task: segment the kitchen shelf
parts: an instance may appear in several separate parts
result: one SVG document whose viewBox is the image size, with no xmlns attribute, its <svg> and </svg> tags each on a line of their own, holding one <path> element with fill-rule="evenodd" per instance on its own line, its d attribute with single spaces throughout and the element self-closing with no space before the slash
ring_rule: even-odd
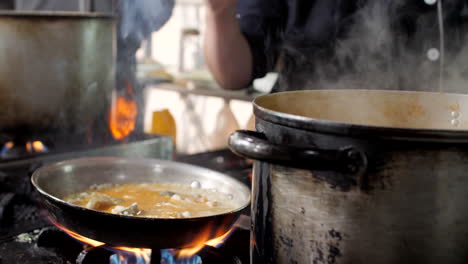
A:
<svg viewBox="0 0 468 264">
<path fill-rule="evenodd" d="M 246 90 L 232 91 L 224 90 L 215 86 L 211 84 L 205 86 L 197 85 L 193 88 L 189 88 L 190 85 L 179 84 L 158 79 L 145 79 L 141 80 L 140 84 L 146 87 L 152 86 L 150 88 L 163 90 L 176 92 L 182 95 L 191 95 L 206 96 L 217 97 L 222 98 L 228 100 L 237 100 L 251 102 L 258 96 L 263 93 L 251 93 Z"/>
<path fill-rule="evenodd" d="M 196 153 L 214 149 L 216 144 L 213 140 L 214 132 L 211 127 L 212 122 L 217 122 L 219 117 L 214 114 L 216 110 L 211 110 L 213 107 L 207 106 L 208 102 L 216 102 L 217 106 L 220 99 L 224 101 L 224 107 L 232 101 L 238 101 L 237 107 L 241 107 L 245 111 L 250 104 L 261 93 L 250 93 L 247 89 L 236 91 L 223 90 L 210 81 L 186 81 L 186 79 L 173 81 L 168 79 L 164 80 L 160 78 L 143 78 L 139 79 L 140 84 L 144 89 L 148 99 L 146 103 L 148 105 L 146 115 L 152 115 L 152 109 L 155 104 L 155 99 L 149 94 L 154 94 L 155 91 L 167 91 L 176 94 L 180 103 L 179 108 L 172 108 L 171 111 L 175 118 L 178 129 L 178 138 L 177 148 L 179 152 L 186 153 Z M 149 127 L 150 119 L 146 117 L 147 127 Z"/>
</svg>

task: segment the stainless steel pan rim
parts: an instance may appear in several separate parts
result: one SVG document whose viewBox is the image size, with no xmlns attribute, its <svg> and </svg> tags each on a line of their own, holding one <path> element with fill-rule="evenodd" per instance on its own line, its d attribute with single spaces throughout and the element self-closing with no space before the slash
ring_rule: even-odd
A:
<svg viewBox="0 0 468 264">
<path fill-rule="evenodd" d="M 92 160 L 96 161 L 97 160 L 104 162 L 108 161 L 117 162 L 122 164 L 131 163 L 135 164 L 140 163 L 154 162 L 155 164 L 166 166 L 175 166 L 192 170 L 196 170 L 200 172 L 214 173 L 221 175 L 223 174 L 211 170 L 196 166 L 171 161 L 154 159 L 128 158 L 102 157 L 98 157 L 96 158 L 81 158 L 68 160 L 47 165 L 47 166 L 40 168 L 34 172 L 31 178 L 32 185 L 45 197 L 65 206 L 71 207 L 75 209 L 86 211 L 92 211 L 95 213 L 105 216 L 117 216 L 121 218 L 144 220 L 152 221 L 153 220 L 181 221 L 202 220 L 218 216 L 229 214 L 234 214 L 238 213 L 250 205 L 250 194 L 246 202 L 242 204 L 242 206 L 237 208 L 236 210 L 228 211 L 222 213 L 199 217 L 179 218 L 168 218 L 146 217 L 128 216 L 109 213 L 96 210 L 90 209 L 67 202 L 49 193 L 42 188 L 38 182 L 38 179 L 42 173 L 55 170 L 68 164 L 73 164 L 77 165 L 81 163 L 86 163 Z M 249 189 L 241 183 L 234 179 L 233 180 L 239 183 L 238 187 L 243 189 L 241 192 L 250 193 Z"/>
</svg>

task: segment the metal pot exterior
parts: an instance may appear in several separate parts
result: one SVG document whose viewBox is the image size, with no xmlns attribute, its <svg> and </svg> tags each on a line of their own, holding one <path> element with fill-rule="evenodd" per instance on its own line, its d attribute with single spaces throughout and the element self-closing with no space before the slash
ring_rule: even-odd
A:
<svg viewBox="0 0 468 264">
<path fill-rule="evenodd" d="M 374 263 L 378 264 L 403 263 L 468 263 L 468 210 L 466 206 L 468 195 L 468 156 L 467 131 L 412 130 L 358 126 L 353 124 L 331 123 L 314 120 L 291 119 L 286 116 L 269 111 L 256 104 L 256 130 L 263 134 L 267 142 L 275 146 L 286 146 L 281 160 L 271 158 L 255 162 L 252 196 L 252 240 L 251 249 L 252 263 L 311 263 L 324 264 L 336 263 L 345 264 Z M 337 150 L 345 148 L 352 148 L 364 154 L 366 162 L 362 164 L 363 169 L 344 171 L 339 161 L 336 168 L 316 167 L 316 157 L 312 157 L 309 168 L 305 167 L 309 158 L 302 155 L 296 156 L 301 162 L 284 163 L 284 153 L 292 146 L 306 154 L 309 148 L 313 150 Z M 263 157 L 254 153 L 266 150 L 259 145 L 248 156 Z M 234 151 L 240 153 L 239 145 L 229 142 Z"/>
<path fill-rule="evenodd" d="M 19 131 L 32 134 L 59 129 L 71 132 L 84 128 L 84 123 L 94 119 L 108 109 L 111 96 L 111 92 L 114 87 L 114 53 L 115 48 L 114 23 L 112 17 L 107 16 L 60 13 L 33 13 L 0 13 L 0 35 L 2 39 L 0 46 L 0 111 L 0 130 L 4 133 L 18 133 Z"/>
<path fill-rule="evenodd" d="M 335 172 L 306 170 L 259 162 L 255 164 L 252 207 L 254 235 L 252 251 L 253 263 L 377 263 L 468 263 L 468 248 L 465 243 L 468 236 L 468 211 L 466 207 L 468 184 L 468 146 L 437 145 L 429 146 L 419 143 L 397 143 L 389 141 L 371 142 L 320 135 L 310 135 L 306 132 L 300 132 L 258 120 L 257 129 L 271 135 L 274 130 L 279 141 L 288 138 L 288 144 L 305 137 L 314 141 L 316 145 L 330 147 L 330 142 L 336 142 L 336 146 L 343 145 L 354 145 L 372 154 L 369 158 L 369 172 L 345 182 L 333 180 L 347 176 Z"/>
</svg>

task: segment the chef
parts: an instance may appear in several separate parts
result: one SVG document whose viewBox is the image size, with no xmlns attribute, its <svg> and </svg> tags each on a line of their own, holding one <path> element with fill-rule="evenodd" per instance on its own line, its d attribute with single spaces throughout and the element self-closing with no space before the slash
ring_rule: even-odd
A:
<svg viewBox="0 0 468 264">
<path fill-rule="evenodd" d="M 249 85 L 253 79 L 264 76 L 267 72 L 277 70 L 281 73 L 276 91 L 306 89 L 331 88 L 367 88 L 396 89 L 420 89 L 435 90 L 439 88 L 436 80 L 443 70 L 447 78 L 454 80 L 466 70 L 466 36 L 465 23 L 468 12 L 466 1 L 408 0 L 343 1 L 333 0 L 205 0 L 208 6 L 205 51 L 208 65 L 219 84 L 225 89 L 240 89 Z"/>
</svg>

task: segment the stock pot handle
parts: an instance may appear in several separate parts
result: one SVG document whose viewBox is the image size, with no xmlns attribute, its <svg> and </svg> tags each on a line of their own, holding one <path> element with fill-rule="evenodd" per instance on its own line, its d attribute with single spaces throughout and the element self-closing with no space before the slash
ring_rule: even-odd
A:
<svg viewBox="0 0 468 264">
<path fill-rule="evenodd" d="M 335 150 L 325 150 L 312 147 L 301 147 L 273 144 L 269 142 L 263 133 L 244 130 L 239 130 L 232 133 L 229 138 L 229 148 L 236 154 L 243 157 L 296 168 L 316 170 L 337 171 L 345 173 L 356 174 L 364 171 L 367 167 L 367 159 L 364 153 L 352 147 L 346 147 Z"/>
</svg>

